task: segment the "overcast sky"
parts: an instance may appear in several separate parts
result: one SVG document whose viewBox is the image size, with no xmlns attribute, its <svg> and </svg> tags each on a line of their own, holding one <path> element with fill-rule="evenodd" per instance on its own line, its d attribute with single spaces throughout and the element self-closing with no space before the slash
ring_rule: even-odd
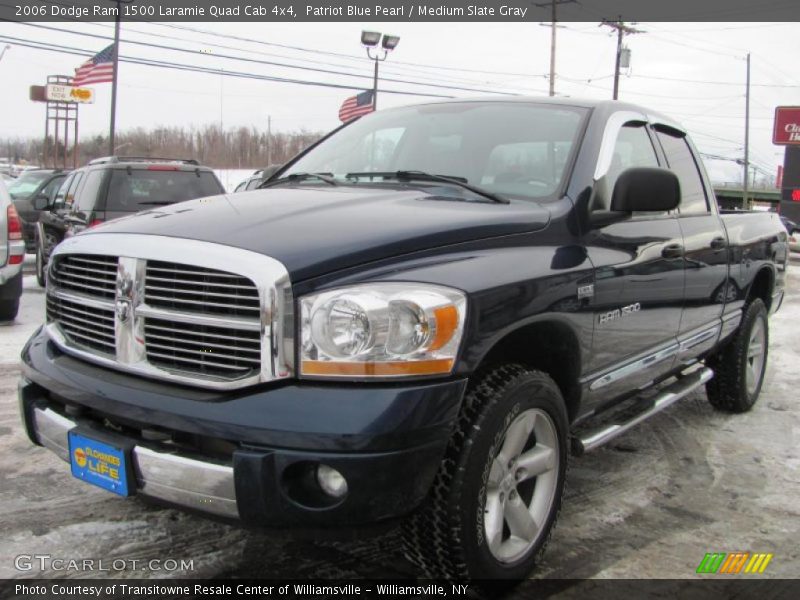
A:
<svg viewBox="0 0 800 600">
<path fill-rule="evenodd" d="M 400 35 L 402 41 L 381 67 L 381 75 L 410 83 L 384 82 L 385 88 L 462 97 L 479 96 L 494 91 L 546 95 L 551 29 L 538 23 L 450 24 L 418 23 L 225 23 L 167 24 L 123 22 L 121 38 L 188 49 L 188 53 L 122 43 L 120 54 L 262 75 L 371 87 L 372 67 L 359 43 L 360 30 L 371 29 Z M 619 98 L 642 104 L 676 118 L 689 129 L 702 152 L 734 158 L 743 156 L 744 132 L 746 53 L 752 53 L 751 126 L 751 160 L 771 175 L 783 160 L 783 149 L 770 143 L 775 105 L 800 105 L 800 74 L 795 74 L 800 50 L 800 23 L 640 23 L 635 26 L 645 32 L 624 39 L 632 54 L 631 67 L 622 75 Z M 160 125 L 200 126 L 221 121 L 227 127 L 253 125 L 264 129 L 271 114 L 273 131 L 328 130 L 338 125 L 337 108 L 352 91 L 187 72 L 123 63 L 120 68 L 117 130 Z M 0 62 L 3 90 L 0 120 L 3 135 L 22 136 L 43 135 L 44 106 L 28 100 L 28 86 L 44 83 L 48 74 L 72 74 L 84 57 L 28 48 L 13 43 Z M 566 23 L 558 31 L 556 92 L 561 96 L 611 98 L 616 39 L 607 28 L 588 23 Z M 0 35 L 99 52 L 109 41 L 80 35 L 113 36 L 113 24 L 39 23 L 67 31 L 55 31 L 4 21 L 0 26 Z M 110 84 L 98 84 L 95 105 L 81 107 L 80 136 L 108 131 Z M 731 162 L 710 161 L 706 164 L 716 181 L 741 179 L 741 169 Z M 338 75 L 225 59 L 219 54 L 353 73 Z M 379 108 L 426 101 L 422 97 L 381 94 Z M 481 92 L 426 87 L 414 81 L 486 90 Z M 225 38 L 184 29 L 188 28 L 253 40 Z M 277 45 L 300 47 L 308 52 Z"/>
</svg>

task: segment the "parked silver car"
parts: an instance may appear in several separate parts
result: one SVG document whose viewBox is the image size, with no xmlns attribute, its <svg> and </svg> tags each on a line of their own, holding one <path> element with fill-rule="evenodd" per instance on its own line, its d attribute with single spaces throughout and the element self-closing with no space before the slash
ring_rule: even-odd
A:
<svg viewBox="0 0 800 600">
<path fill-rule="evenodd" d="M 20 298 L 22 294 L 22 268 L 24 259 L 25 247 L 22 235 L 22 223 L 17 213 L 4 183 L 0 179 L 0 321 L 14 319 L 18 312 Z"/>
</svg>

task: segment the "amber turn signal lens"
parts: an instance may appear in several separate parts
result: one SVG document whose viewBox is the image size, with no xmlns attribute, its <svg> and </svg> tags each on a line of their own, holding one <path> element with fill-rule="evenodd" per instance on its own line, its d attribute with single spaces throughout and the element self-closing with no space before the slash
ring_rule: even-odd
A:
<svg viewBox="0 0 800 600">
<path fill-rule="evenodd" d="M 451 304 L 434 310 L 436 326 L 436 332 L 430 344 L 426 350 L 433 351 L 440 349 L 452 338 L 458 327 L 459 323 L 459 317 L 457 308 Z"/>
<path fill-rule="evenodd" d="M 452 358 L 415 361 L 359 362 L 350 362 L 303 360 L 302 365 L 302 371 L 304 375 L 319 376 L 397 376 L 445 374 L 451 372 L 454 362 Z"/>
</svg>

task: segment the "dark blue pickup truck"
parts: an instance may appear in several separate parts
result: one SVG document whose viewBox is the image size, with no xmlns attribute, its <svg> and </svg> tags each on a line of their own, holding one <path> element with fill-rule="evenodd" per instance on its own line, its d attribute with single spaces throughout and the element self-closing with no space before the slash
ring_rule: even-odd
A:
<svg viewBox="0 0 800 600">
<path fill-rule="evenodd" d="M 400 519 L 407 555 L 426 574 L 462 578 L 521 578 L 531 570 L 545 546 L 561 504 L 568 457 L 590 451 L 704 385 L 712 406 L 730 412 L 748 411 L 758 399 L 767 360 L 769 315 L 782 304 L 787 266 L 787 234 L 775 214 L 721 214 L 697 153 L 681 125 L 646 109 L 625 103 L 517 99 L 442 102 L 382 111 L 344 125 L 282 167 L 255 191 L 210 197 L 153 209 L 88 230 L 58 245 L 47 271 L 47 321 L 24 348 L 19 404 L 29 438 L 69 462 L 72 475 L 121 495 L 141 495 L 259 527 L 346 528 Z"/>
</svg>

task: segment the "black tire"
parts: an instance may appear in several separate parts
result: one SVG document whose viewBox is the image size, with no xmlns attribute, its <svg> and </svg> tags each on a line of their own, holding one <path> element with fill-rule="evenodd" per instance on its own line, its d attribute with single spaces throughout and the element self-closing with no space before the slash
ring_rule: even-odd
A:
<svg viewBox="0 0 800 600">
<path fill-rule="evenodd" d="M 0 300 L 0 321 L 9 321 L 15 319 L 18 313 L 20 301 L 18 297 L 14 299 Z"/>
<path fill-rule="evenodd" d="M 714 408 L 733 413 L 740 413 L 750 411 L 757 401 L 762 387 L 768 356 L 769 331 L 766 307 L 761 299 L 756 298 L 746 306 L 742 320 L 734 337 L 720 350 L 706 361 L 707 365 L 713 369 L 715 376 L 705 385 L 709 401 Z M 752 367 L 751 344 L 757 327 L 763 327 L 763 356 L 757 368 L 751 370 L 758 379 L 748 385 L 748 373 Z"/>
<path fill-rule="evenodd" d="M 527 577 L 543 553 L 560 509 L 567 466 L 568 417 L 560 390 L 547 374 L 517 365 L 505 365 L 494 369 L 477 378 L 470 386 L 444 458 L 428 497 L 421 508 L 402 523 L 405 555 L 429 577 L 465 580 L 494 579 L 518 580 Z M 499 560 L 489 545 L 484 514 L 490 515 L 487 501 L 495 459 L 502 449 L 509 427 L 529 414 L 535 414 L 534 422 L 548 424 L 557 453 L 546 474 L 521 481 L 507 497 L 509 505 L 512 499 L 530 501 L 523 497 L 523 485 L 531 485 L 530 498 L 542 478 L 542 492 L 548 494 L 540 525 L 529 541 L 532 545 L 519 556 L 507 561 Z M 525 434 L 525 453 L 538 444 L 538 429 Z M 510 531 L 504 507 L 501 511 L 501 540 Z M 502 500 L 501 488 L 495 485 L 493 498 Z M 519 476 L 519 468 L 515 465 L 512 470 Z"/>
</svg>

